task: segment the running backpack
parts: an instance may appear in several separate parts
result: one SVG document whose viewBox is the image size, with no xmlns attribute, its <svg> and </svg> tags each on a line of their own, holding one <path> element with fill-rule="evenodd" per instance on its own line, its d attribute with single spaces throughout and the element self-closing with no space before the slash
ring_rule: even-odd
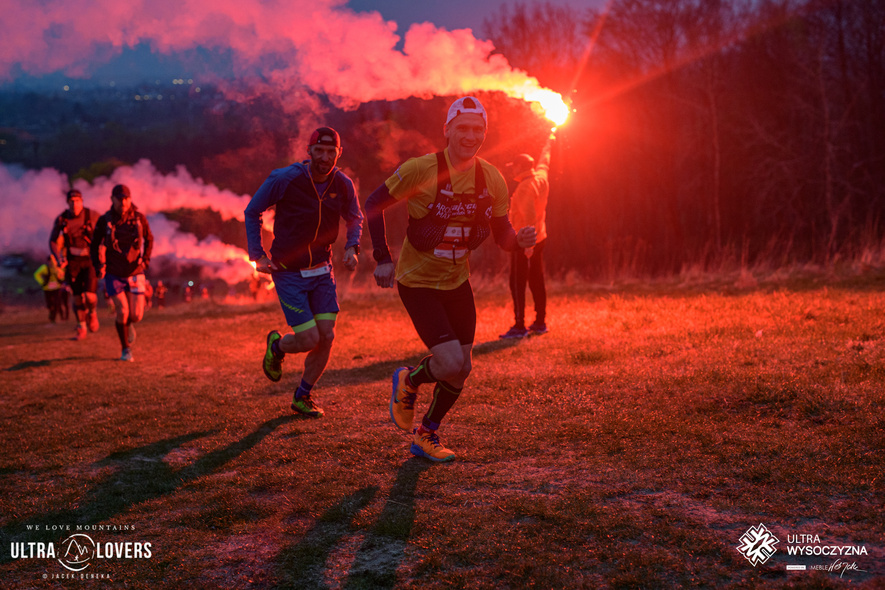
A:
<svg viewBox="0 0 885 590">
<path fill-rule="evenodd" d="M 453 216 L 472 216 L 472 222 L 464 227 L 470 227 L 465 246 L 470 250 L 474 250 L 491 234 L 490 223 L 492 212 L 492 199 L 488 192 L 481 164 L 477 161 L 474 168 L 475 176 L 474 186 L 475 194 L 457 194 L 453 192 L 449 169 L 443 152 L 436 153 L 438 168 L 437 191 L 435 200 L 426 206 L 430 212 L 420 219 L 410 216 L 407 231 L 408 240 L 417 249 L 423 251 L 431 250 L 443 241 L 449 221 Z M 468 197 L 476 197 L 475 203 L 466 202 Z"/>
</svg>

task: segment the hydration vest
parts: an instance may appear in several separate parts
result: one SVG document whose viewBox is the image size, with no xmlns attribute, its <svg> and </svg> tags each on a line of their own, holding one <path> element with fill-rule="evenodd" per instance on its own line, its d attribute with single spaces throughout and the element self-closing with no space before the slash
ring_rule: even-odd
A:
<svg viewBox="0 0 885 590">
<path fill-rule="evenodd" d="M 63 213 L 58 217 L 57 222 L 60 231 L 64 237 L 64 247 L 68 249 L 70 254 L 76 256 L 88 256 L 88 248 L 91 243 L 94 229 L 92 218 L 93 212 L 89 209 L 84 207 L 82 214 L 84 215 L 84 221 L 77 234 L 69 230 L 69 222 L 76 218 L 69 218 Z M 77 244 L 85 244 L 85 246 L 81 246 Z"/>
<path fill-rule="evenodd" d="M 492 214 L 493 201 L 488 192 L 481 164 L 476 160 L 474 168 L 474 193 L 457 194 L 453 192 L 449 169 L 443 152 L 436 153 L 438 167 L 437 190 L 435 200 L 426 206 L 430 212 L 420 219 L 410 216 L 407 231 L 408 240 L 418 251 L 432 251 L 438 257 L 451 257 L 453 261 L 465 255 L 468 250 L 475 250 L 491 234 L 490 221 Z M 470 217 L 471 221 L 460 226 L 449 226 L 449 222 L 452 217 Z"/>
<path fill-rule="evenodd" d="M 142 258 L 142 245 L 144 241 L 144 233 L 141 213 L 134 209 L 127 218 L 120 218 L 115 224 L 112 213 L 108 220 L 105 244 L 108 248 L 115 251 L 124 257 L 131 263 L 138 261 Z"/>
</svg>

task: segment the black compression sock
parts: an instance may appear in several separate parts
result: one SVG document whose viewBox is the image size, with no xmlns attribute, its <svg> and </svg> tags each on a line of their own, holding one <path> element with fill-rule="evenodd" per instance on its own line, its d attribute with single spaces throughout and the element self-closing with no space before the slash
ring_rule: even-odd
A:
<svg viewBox="0 0 885 590">
<path fill-rule="evenodd" d="M 434 389 L 432 402 L 422 422 L 426 429 L 437 430 L 442 420 L 458 399 L 463 388 L 457 388 L 448 383 L 442 381 L 437 383 Z"/>
<path fill-rule="evenodd" d="M 433 383 L 437 381 L 430 371 L 430 362 L 433 355 L 428 355 L 408 374 L 407 378 L 408 384 L 415 388 L 424 383 Z"/>
<path fill-rule="evenodd" d="M 125 323 L 115 322 L 116 330 L 123 349 L 129 348 L 128 335 L 127 325 Z"/>
</svg>

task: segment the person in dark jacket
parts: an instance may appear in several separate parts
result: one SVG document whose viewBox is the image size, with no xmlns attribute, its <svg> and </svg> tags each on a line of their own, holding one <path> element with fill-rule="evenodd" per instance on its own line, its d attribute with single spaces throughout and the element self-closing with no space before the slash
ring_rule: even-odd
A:
<svg viewBox="0 0 885 590">
<path fill-rule="evenodd" d="M 96 332 L 99 328 L 99 321 L 97 311 L 97 280 L 93 264 L 90 259 L 90 244 L 99 215 L 97 211 L 84 207 L 82 194 L 79 190 L 73 189 L 68 191 L 66 198 L 69 207 L 56 218 L 50 237 L 50 250 L 58 266 L 64 270 L 65 282 L 73 295 L 73 306 L 77 321 L 74 340 L 83 340 L 89 332 Z"/>
<path fill-rule="evenodd" d="M 347 223 L 344 265 L 349 270 L 356 269 L 363 218 L 353 183 L 336 165 L 341 153 L 340 136 L 333 128 L 322 127 L 313 132 L 307 148 L 309 159 L 272 172 L 252 198 L 245 211 L 249 258 L 254 262 L 258 272 L 271 273 L 285 318 L 292 331 L 283 335 L 277 329 L 268 332 L 262 370 L 274 382 L 281 380 L 284 354 L 306 352 L 301 382 L 294 393 L 291 406 L 294 412 L 319 418 L 325 412 L 312 401 L 311 392 L 329 361 L 339 307 L 335 281 L 331 263 L 331 246 L 337 239 L 341 218 Z M 274 237 L 268 257 L 261 242 L 262 213 L 275 205 Z"/>
<path fill-rule="evenodd" d="M 92 261 L 99 279 L 104 279 L 106 292 L 114 304 L 116 329 L 122 348 L 121 361 L 133 361 L 131 349 L 136 337 L 134 325 L 142 319 L 145 307 L 146 278 L 145 273 L 149 265 L 153 246 L 153 237 L 147 219 L 132 202 L 131 191 L 126 185 L 119 184 L 114 187 L 111 194 L 112 208 L 99 218 L 90 246 Z"/>
</svg>

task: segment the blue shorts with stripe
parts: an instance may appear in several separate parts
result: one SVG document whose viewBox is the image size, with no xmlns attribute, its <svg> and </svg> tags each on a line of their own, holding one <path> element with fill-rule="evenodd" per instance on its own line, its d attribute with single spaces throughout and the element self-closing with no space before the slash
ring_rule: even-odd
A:
<svg viewBox="0 0 885 590">
<path fill-rule="evenodd" d="M 331 267 L 329 273 L 304 278 L 299 271 L 280 270 L 272 272 L 272 276 L 280 303 L 288 325 L 296 332 L 305 330 L 316 325 L 315 319 L 334 320 L 340 309 L 338 304 L 336 284 Z"/>
<path fill-rule="evenodd" d="M 146 288 L 146 278 L 144 274 L 139 274 L 126 277 L 120 277 L 108 274 L 104 277 L 105 289 L 109 297 L 113 297 L 121 293 L 128 292 L 134 295 L 145 294 Z"/>
</svg>

